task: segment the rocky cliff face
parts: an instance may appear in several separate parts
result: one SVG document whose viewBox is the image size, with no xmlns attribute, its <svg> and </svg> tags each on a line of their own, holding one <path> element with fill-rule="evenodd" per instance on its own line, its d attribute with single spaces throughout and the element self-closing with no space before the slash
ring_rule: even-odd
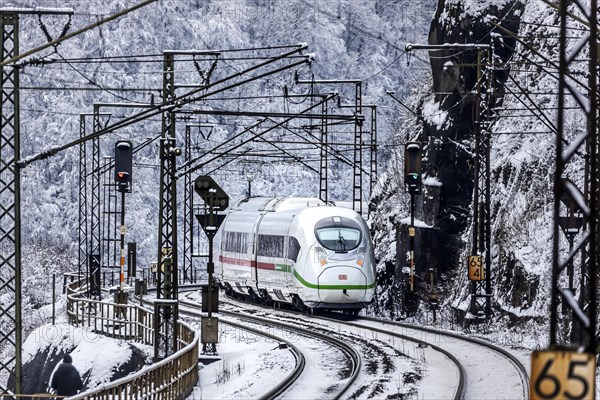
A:
<svg viewBox="0 0 600 400">
<path fill-rule="evenodd" d="M 491 105 L 498 108 L 504 100 L 504 85 L 510 72 L 506 63 L 513 54 L 515 43 L 510 32 L 517 32 L 525 5 L 520 1 L 480 2 L 472 4 L 456 0 L 440 0 L 429 33 L 429 45 L 443 45 L 456 44 L 460 46 L 429 52 L 433 85 L 433 90 L 429 95 L 417 97 L 413 102 L 419 116 L 411 128 L 418 130 L 418 135 L 407 134 L 407 139 L 420 141 L 424 145 L 423 174 L 423 194 L 416 196 L 416 218 L 419 222 L 415 241 L 416 270 L 422 284 L 429 283 L 430 268 L 434 268 L 437 276 L 464 270 L 466 262 L 461 257 L 470 246 L 467 235 L 471 224 L 474 181 L 473 158 L 475 123 L 475 104 L 478 79 L 486 68 L 493 68 L 494 88 Z M 397 238 L 396 245 L 396 276 L 399 267 L 406 265 L 408 248 L 408 208 L 402 207 L 397 211 L 396 224 Z M 466 44 L 477 44 L 490 45 L 494 67 L 485 66 L 485 52 L 479 52 L 475 49 L 459 47 Z M 387 199 L 400 197 L 399 202 L 409 203 L 408 195 L 402 193 L 405 189 L 398 185 L 394 194 L 392 189 L 387 190 Z M 386 194 L 376 193 L 375 200 L 381 205 Z M 390 275 L 392 261 L 387 258 L 387 268 L 379 268 Z M 389 221 L 378 222 L 389 225 Z M 381 212 L 384 208 L 376 205 Z"/>
<path fill-rule="evenodd" d="M 430 28 L 428 41 L 430 45 L 472 44 L 491 45 L 495 61 L 494 72 L 497 82 L 496 89 L 497 97 L 500 101 L 504 92 L 502 83 L 506 81 L 509 70 L 502 65 L 512 56 L 516 43 L 511 34 L 519 31 L 520 17 L 523 13 L 525 6 L 523 2 L 518 0 L 486 2 L 482 1 L 480 5 L 466 6 L 463 1 L 451 0 L 439 0 L 437 9 Z M 464 110 L 472 108 L 472 91 L 476 87 L 477 75 L 475 66 L 477 62 L 477 52 L 472 50 L 449 49 L 430 52 L 430 59 L 434 86 L 437 101 L 442 103 L 445 110 L 457 105 Z"/>
<path fill-rule="evenodd" d="M 558 105 L 558 82 L 554 67 L 559 59 L 558 12 L 542 0 L 526 1 L 469 1 L 447 0 L 440 3 L 430 31 L 430 43 L 459 42 L 488 42 L 494 37 L 494 50 L 504 60 L 510 59 L 511 70 L 495 68 L 498 107 L 491 134 L 491 268 L 493 317 L 475 328 L 486 332 L 507 344 L 532 349 L 548 346 L 549 310 L 551 295 L 551 274 L 553 246 L 553 187 L 556 139 L 555 128 Z M 474 61 L 474 56 L 465 51 L 453 59 L 449 52 L 431 53 L 432 74 L 431 85 L 434 89 L 427 94 L 425 78 L 412 87 L 413 95 L 405 102 L 422 116 L 422 120 L 407 112 L 397 137 L 397 150 L 379 184 L 371 205 L 374 210 L 372 221 L 381 282 L 392 282 L 391 276 L 405 260 L 409 198 L 404 191 L 402 177 L 403 142 L 418 137 L 427 145 L 425 152 L 425 191 L 417 207 L 418 217 L 430 226 L 417 228 L 417 267 L 438 262 L 452 272 L 445 275 L 438 286 L 442 306 L 438 318 L 439 325 L 453 328 L 458 311 L 469 310 L 470 284 L 466 275 L 464 257 L 470 250 L 468 244 L 470 231 L 472 183 L 471 158 L 473 122 L 472 114 L 473 100 L 469 93 L 474 83 L 472 68 L 461 64 Z M 567 138 L 573 141 L 585 126 L 584 119 L 574 100 L 567 99 L 565 117 Z M 396 311 L 402 308 L 401 290 L 391 284 L 378 290 L 378 304 Z M 584 183 L 585 152 L 581 152 L 569 166 L 566 174 L 581 188 Z M 557 336 L 567 340 L 571 334 L 570 318 L 561 316 Z M 568 44 L 572 51 L 586 31 L 582 29 L 572 29 Z M 519 40 L 517 44 L 503 31 L 493 28 L 492 20 L 518 34 Z M 576 260 L 574 268 L 575 288 L 579 297 L 580 260 Z M 414 318 L 430 321 L 425 302 Z M 567 238 L 561 234 L 563 250 L 568 248 Z M 568 286 L 568 281 L 565 275 L 561 285 Z M 585 48 L 581 63 L 587 62 Z M 436 58 L 445 54 L 445 60 Z"/>
<path fill-rule="evenodd" d="M 465 265 L 458 257 L 464 245 L 463 236 L 472 220 L 472 208 L 474 175 L 473 166 L 473 148 L 475 128 L 475 101 L 478 82 L 486 68 L 486 52 L 463 47 L 467 43 L 490 45 L 495 65 L 493 69 L 494 85 L 493 107 L 501 106 L 504 93 L 503 85 L 507 78 L 508 67 L 503 67 L 512 54 L 516 41 L 505 31 L 516 32 L 519 26 L 519 18 L 525 5 L 518 1 L 509 1 L 503 4 L 494 3 L 480 10 L 479 15 L 467 14 L 462 2 L 440 0 L 429 34 L 429 45 L 457 44 L 456 47 L 442 50 L 430 51 L 430 60 L 434 90 L 431 96 L 423 100 L 420 111 L 424 118 L 421 140 L 425 145 L 425 181 L 420 218 L 433 228 L 423 230 L 421 241 L 422 251 L 418 252 L 423 259 L 417 264 L 427 267 L 437 267 L 440 274 Z M 481 81 L 483 91 L 487 90 Z"/>
</svg>

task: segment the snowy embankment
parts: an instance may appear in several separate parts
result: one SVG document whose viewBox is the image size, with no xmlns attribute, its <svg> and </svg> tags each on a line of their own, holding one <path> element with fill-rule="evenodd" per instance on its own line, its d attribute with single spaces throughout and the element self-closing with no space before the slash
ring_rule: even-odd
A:
<svg viewBox="0 0 600 400">
<path fill-rule="evenodd" d="M 53 325 L 49 324 L 43 325 L 30 334 L 23 345 L 23 371 L 25 386 L 27 393 L 46 391 L 54 371 L 62 361 L 63 355 L 70 354 L 73 359 L 73 364 L 80 373 L 84 384 L 84 389 L 96 387 L 101 384 L 109 382 L 138 368 L 145 364 L 151 357 L 153 349 L 149 346 L 114 339 L 99 335 L 84 327 L 77 327 L 63 323 Z"/>
<path fill-rule="evenodd" d="M 51 305 L 42 308 L 38 311 L 41 317 L 48 322 L 38 327 L 29 334 L 22 345 L 22 393 L 46 393 L 53 374 L 62 361 L 63 357 L 68 354 L 72 356 L 73 364 L 81 375 L 84 385 L 84 390 L 104 384 L 127 375 L 132 372 L 139 370 L 151 362 L 153 351 L 152 347 L 133 342 L 110 338 L 93 332 L 91 327 L 78 327 L 68 324 L 66 316 L 66 306 L 65 297 L 61 296 L 55 304 L 54 312 Z M 51 322 L 53 312 L 56 316 L 55 323 Z"/>
</svg>

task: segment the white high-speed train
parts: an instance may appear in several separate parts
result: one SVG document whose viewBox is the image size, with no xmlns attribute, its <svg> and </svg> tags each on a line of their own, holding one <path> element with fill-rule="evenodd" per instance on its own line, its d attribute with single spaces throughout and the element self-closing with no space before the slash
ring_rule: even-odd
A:
<svg viewBox="0 0 600 400">
<path fill-rule="evenodd" d="M 310 198 L 251 198 L 239 201 L 231 207 L 215 238 L 215 273 L 228 293 L 238 293 L 277 302 L 288 302 L 300 309 L 315 308 L 356 311 L 366 306 L 372 299 L 375 288 L 375 263 L 369 229 L 360 215 L 352 210 L 330 205 L 318 199 Z"/>
</svg>

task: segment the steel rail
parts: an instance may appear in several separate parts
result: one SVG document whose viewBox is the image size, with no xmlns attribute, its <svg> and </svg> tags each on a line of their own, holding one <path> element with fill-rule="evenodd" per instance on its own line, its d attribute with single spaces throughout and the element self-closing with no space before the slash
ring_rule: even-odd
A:
<svg viewBox="0 0 600 400">
<path fill-rule="evenodd" d="M 301 351 L 291 342 L 275 335 L 263 331 L 230 321 L 220 319 L 219 321 L 224 324 L 262 336 L 270 338 L 277 342 L 282 342 L 286 344 L 296 359 L 296 366 L 288 376 L 274 387 L 260 397 L 261 400 L 272 399 L 282 394 L 299 378 L 305 367 L 305 358 Z M 196 317 L 200 317 L 204 315 L 202 312 L 181 308 L 179 310 L 180 315 L 190 315 Z M 194 308 L 198 307 L 197 303 L 195 304 L 180 300 L 180 304 L 185 304 L 189 307 Z"/>
<path fill-rule="evenodd" d="M 348 321 L 316 315 L 310 315 L 316 319 L 326 320 L 337 323 L 343 323 L 352 326 L 373 331 L 418 344 L 422 346 L 428 346 L 434 350 L 442 354 L 452 362 L 456 366 L 459 377 L 454 397 L 455 400 L 460 400 L 464 399 L 466 387 L 465 385 L 466 379 L 466 372 L 463 365 L 460 362 L 452 353 L 432 343 L 423 340 L 373 327 L 368 327 L 353 323 Z M 251 319 L 264 320 L 261 322 L 283 326 L 287 329 L 291 329 L 298 330 L 302 328 L 250 315 L 246 315 L 245 318 Z M 334 399 L 339 399 L 348 389 L 357 377 L 360 367 L 354 372 L 351 380 L 346 384 L 346 388 Z M 277 310 L 284 313 L 295 315 L 304 315 L 304 313 L 298 311 L 282 309 L 278 308 Z M 226 314 L 235 316 L 239 318 L 242 316 L 238 313 L 220 310 L 220 314 Z M 274 307 L 258 304 L 253 302 L 252 305 L 268 309 L 274 309 Z M 236 306 L 240 305 L 232 302 L 226 302 L 221 300 L 220 303 L 230 304 Z M 391 321 L 373 319 L 371 320 L 382 323 L 387 323 Z M 307 329 L 305 330 L 311 334 L 315 334 L 324 335 Z M 324 336 L 328 340 L 339 340 L 330 336 Z M 357 352 L 352 347 L 340 341 L 343 345 L 351 348 L 353 352 Z M 456 335 L 457 338 L 465 340 L 463 336 Z M 181 305 L 188 302 L 180 300 Z M 441 334 L 452 335 L 442 332 L 438 332 Z M 522 365 L 515 359 L 518 365 Z M 190 285 L 189 289 L 195 288 Z M 360 355 L 356 353 L 358 356 L 360 361 Z M 248 304 L 240 301 L 239 303 Z M 418 329 L 414 327 L 410 326 L 411 328 Z"/>
<path fill-rule="evenodd" d="M 455 333 L 438 330 L 433 328 L 417 326 L 409 324 L 369 317 L 360 317 L 359 320 L 375 322 L 434 334 L 449 337 L 481 346 L 499 354 L 510 361 L 515 367 L 519 373 L 523 389 L 523 398 L 527 398 L 529 393 L 529 376 L 525 367 L 516 357 L 505 349 L 483 340 L 462 335 Z M 403 335 L 394 333 L 378 328 L 362 325 L 358 323 L 322 316 L 314 315 L 315 318 L 348 325 L 359 328 L 371 330 L 375 332 L 382 333 L 412 341 L 415 341 L 424 345 L 428 345 L 444 354 L 456 364 L 460 371 L 460 378 L 459 387 L 454 399 L 462 399 L 464 396 L 466 372 L 456 357 L 446 350 L 438 346 L 431 343 Z M 284 312 L 295 313 L 299 312 L 287 310 L 279 310 Z"/>
<path fill-rule="evenodd" d="M 296 365 L 289 375 L 274 387 L 258 398 L 262 400 L 272 399 L 284 393 L 300 376 L 304 370 L 306 362 L 303 353 L 291 342 L 278 336 L 263 331 L 230 321 L 220 319 L 219 321 L 224 324 L 265 337 L 269 338 L 279 343 L 285 343 L 292 353 L 296 360 Z M 192 309 L 180 308 L 179 315 L 188 315 L 194 317 L 200 317 L 206 314 L 193 309 L 199 307 L 197 303 L 188 302 L 180 300 L 181 305 L 185 304 Z M 144 299 L 141 301 L 145 304 L 152 304 L 149 300 Z M 190 285 L 188 289 L 200 287 L 197 285 Z M 241 317 L 236 315 L 237 318 Z"/>
<path fill-rule="evenodd" d="M 362 364 L 361 356 L 353 347 L 336 338 L 327 335 L 322 333 L 302 328 L 285 323 L 269 319 L 256 316 L 241 314 L 234 312 L 220 310 L 219 313 L 240 319 L 248 320 L 262 324 L 277 326 L 284 329 L 294 331 L 306 336 L 313 336 L 331 344 L 339 349 L 347 355 L 352 363 L 352 373 L 334 399 L 338 400 L 347 392 L 359 375 Z M 268 400 L 283 394 L 293 384 L 297 377 L 287 382 L 282 382 L 276 387 L 262 397 Z M 179 299 L 180 304 L 195 308 L 199 306 L 197 302 L 192 302 Z M 230 323 L 222 320 L 221 321 L 228 324 Z M 243 326 L 243 329 L 248 329 L 247 327 Z M 184 312 L 181 308 L 179 312 Z M 201 316 L 201 313 L 196 314 Z"/>
<path fill-rule="evenodd" d="M 444 355 L 454 363 L 459 373 L 459 379 L 454 398 L 456 400 L 462 400 L 465 396 L 465 392 L 466 372 L 463 366 L 457 358 L 452 353 L 430 342 L 405 335 L 374 327 L 361 325 L 350 321 L 345 321 L 338 319 L 315 315 L 312 316 L 316 318 L 337 323 L 342 323 L 356 328 L 367 329 L 371 331 L 391 336 L 397 338 L 417 343 L 422 346 L 428 346 Z M 384 323 L 384 321 L 373 319 L 373 321 Z"/>
<path fill-rule="evenodd" d="M 383 320 L 371 317 L 359 317 L 362 320 L 397 326 L 410 329 L 423 331 L 429 333 L 445 336 L 464 341 L 476 344 L 489 349 L 500 354 L 511 361 L 519 372 L 524 388 L 523 398 L 527 398 L 529 395 L 529 376 L 525 367 L 516 357 L 505 349 L 483 340 L 458 334 L 439 330 L 433 328 L 417 326 L 393 321 Z"/>
<path fill-rule="evenodd" d="M 456 367 L 458 371 L 459 378 L 454 398 L 456 400 L 461 400 L 464 398 L 465 392 L 466 373 L 464 367 L 454 355 L 448 351 L 432 343 L 423 340 L 377 328 L 353 323 L 352 322 L 318 315 L 311 315 L 314 319 L 319 319 L 337 323 L 342 323 L 351 326 L 363 329 L 367 329 L 371 331 L 387 335 L 404 340 L 416 343 L 422 346 L 427 346 L 447 357 Z M 276 310 L 286 313 L 303 315 L 304 313 L 296 311 L 281 309 Z M 266 308 L 273 308 L 271 307 L 252 303 L 255 305 Z M 376 320 L 379 322 L 386 322 L 384 321 Z M 231 304 L 238 305 L 233 303 L 228 303 Z"/>
</svg>

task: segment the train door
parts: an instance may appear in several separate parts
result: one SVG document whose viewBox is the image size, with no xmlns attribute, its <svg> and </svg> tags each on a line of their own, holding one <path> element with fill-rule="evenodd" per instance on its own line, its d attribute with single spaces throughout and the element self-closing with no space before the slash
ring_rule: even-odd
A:
<svg viewBox="0 0 600 400">
<path fill-rule="evenodd" d="M 259 216 L 253 229 L 252 241 L 251 250 L 252 253 L 251 258 L 251 281 L 255 289 L 258 283 L 258 273 L 257 269 L 258 265 L 257 255 L 258 245 L 258 235 L 260 224 L 266 213 L 262 212 Z"/>
<path fill-rule="evenodd" d="M 290 234 L 292 222 L 294 221 L 295 215 L 292 217 L 287 225 L 285 239 L 285 262 L 288 267 L 285 282 L 285 287 L 289 288 L 293 286 L 293 271 L 295 267 L 295 258 L 292 254 L 296 253 L 295 248 L 295 244 L 298 241 L 292 236 Z"/>
</svg>

